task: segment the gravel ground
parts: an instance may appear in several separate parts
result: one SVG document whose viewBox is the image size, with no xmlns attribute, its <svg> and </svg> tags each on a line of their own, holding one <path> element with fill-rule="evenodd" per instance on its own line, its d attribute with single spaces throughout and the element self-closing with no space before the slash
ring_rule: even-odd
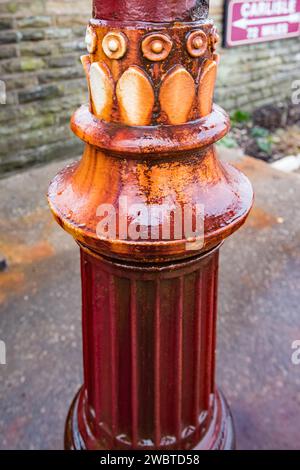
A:
<svg viewBox="0 0 300 470">
<path fill-rule="evenodd" d="M 218 382 L 230 403 L 236 426 L 238 447 L 242 449 L 299 449 L 300 385 L 300 366 L 293 365 L 291 359 L 293 341 L 300 338 L 299 292 L 300 278 L 300 236 L 299 225 L 300 176 L 296 174 L 284 174 L 255 159 L 241 157 L 240 153 L 232 150 L 220 151 L 225 158 L 232 160 L 251 178 L 256 194 L 256 202 L 246 226 L 227 241 L 221 251 L 218 340 Z M 49 180 L 66 162 L 59 162 L 32 170 L 0 181 L 0 206 L 2 217 L 0 221 L 0 251 L 8 261 L 8 268 L 0 274 L 0 338 L 7 343 L 7 365 L 0 365 L 0 449 L 62 449 L 64 424 L 69 405 L 82 380 L 80 305 L 80 284 L 78 250 L 72 239 L 60 229 L 51 218 L 46 202 L 45 195 Z"/>
</svg>

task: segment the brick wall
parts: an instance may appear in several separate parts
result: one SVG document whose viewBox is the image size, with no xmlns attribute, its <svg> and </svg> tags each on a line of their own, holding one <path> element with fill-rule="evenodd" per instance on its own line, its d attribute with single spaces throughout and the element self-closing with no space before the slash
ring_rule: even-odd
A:
<svg viewBox="0 0 300 470">
<path fill-rule="evenodd" d="M 91 12 L 91 1 L 67 0 L 0 0 L 0 78 L 5 82 L 7 90 L 7 103 L 0 105 L 0 173 L 56 158 L 60 158 L 81 154 L 82 145 L 69 129 L 70 116 L 77 106 L 86 100 L 87 96 L 85 78 L 79 58 L 82 53 L 86 53 L 84 41 L 85 27 Z M 274 101 L 290 95 L 292 81 L 300 76 L 300 54 L 299 39 L 295 39 L 242 47 L 220 51 L 222 56 L 216 93 L 216 101 L 228 110 L 241 109 L 250 110 L 258 105 Z M 210 11 L 221 31 L 223 8 L 223 0 L 212 0 Z"/>
</svg>

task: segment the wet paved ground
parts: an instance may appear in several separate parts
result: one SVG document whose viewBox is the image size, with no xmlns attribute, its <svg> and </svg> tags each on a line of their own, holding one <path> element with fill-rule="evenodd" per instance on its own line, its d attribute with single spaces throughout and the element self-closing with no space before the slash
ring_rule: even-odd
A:
<svg viewBox="0 0 300 470">
<path fill-rule="evenodd" d="M 237 163 L 252 181 L 256 192 L 256 202 L 249 223 L 223 245 L 221 259 L 218 346 L 218 381 L 230 403 L 236 424 L 238 447 L 242 449 L 300 449 L 300 366 L 291 364 L 292 342 L 300 337 L 300 220 L 299 212 L 300 190 L 300 174 L 283 174 L 254 159 L 244 159 Z M 7 365 L 0 365 L 0 449 L 62 449 L 64 422 L 68 407 L 81 382 L 82 363 L 81 358 L 80 296 L 78 251 L 73 241 L 51 219 L 44 195 L 50 179 L 64 163 L 53 163 L 47 166 L 0 181 L 0 252 L 8 258 L 9 268 L 0 274 L 0 339 L 5 341 L 7 349 Z"/>
</svg>

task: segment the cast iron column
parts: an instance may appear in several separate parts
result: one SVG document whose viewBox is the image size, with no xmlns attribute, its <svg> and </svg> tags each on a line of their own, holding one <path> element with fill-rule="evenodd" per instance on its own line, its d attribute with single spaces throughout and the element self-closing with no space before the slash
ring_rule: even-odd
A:
<svg viewBox="0 0 300 470">
<path fill-rule="evenodd" d="M 253 194 L 250 183 L 238 170 L 218 160 L 213 144 L 228 132 L 229 122 L 227 114 L 212 102 L 218 58 L 215 49 L 218 38 L 213 22 L 207 18 L 208 7 L 205 0 L 126 0 L 94 0 L 93 18 L 88 25 L 86 38 L 89 55 L 81 57 L 89 87 L 89 105 L 82 106 L 73 116 L 71 126 L 75 134 L 86 143 L 83 159 L 59 172 L 50 185 L 49 202 L 57 222 L 76 239 L 81 251 L 84 384 L 73 401 L 66 424 L 65 445 L 67 449 L 224 449 L 234 447 L 232 420 L 226 402 L 215 386 L 215 358 L 218 251 L 223 240 L 243 224 L 251 207 Z M 183 231 L 180 237 L 174 226 L 166 238 L 164 217 L 148 217 L 143 211 L 145 207 L 166 207 L 171 210 L 168 222 L 175 222 L 175 209 L 193 208 L 202 207 L 204 212 L 204 233 L 195 230 L 192 236 Z"/>
</svg>

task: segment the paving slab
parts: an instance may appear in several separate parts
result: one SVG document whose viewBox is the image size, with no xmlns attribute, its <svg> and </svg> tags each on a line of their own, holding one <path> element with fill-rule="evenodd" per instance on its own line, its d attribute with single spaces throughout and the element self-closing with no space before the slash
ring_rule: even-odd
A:
<svg viewBox="0 0 300 470">
<path fill-rule="evenodd" d="M 299 217 L 300 175 L 282 173 L 257 160 L 221 150 L 223 157 L 234 161 L 250 178 L 254 186 L 256 199 L 252 214 L 245 226 L 225 243 L 221 251 L 218 338 L 218 382 L 225 393 L 231 406 L 236 426 L 238 449 L 300 449 L 299 417 L 300 413 L 300 366 L 292 365 L 292 341 L 300 338 L 300 222 Z M 0 340 L 5 341 L 7 350 L 7 365 L 0 365 L 0 449 L 62 449 L 64 422 L 69 405 L 82 380 L 79 253 L 77 247 L 69 235 L 65 234 L 51 218 L 45 196 L 49 181 L 66 162 L 57 162 L 0 180 L 0 253 L 7 259 L 8 268 L 0 274 Z"/>
</svg>

